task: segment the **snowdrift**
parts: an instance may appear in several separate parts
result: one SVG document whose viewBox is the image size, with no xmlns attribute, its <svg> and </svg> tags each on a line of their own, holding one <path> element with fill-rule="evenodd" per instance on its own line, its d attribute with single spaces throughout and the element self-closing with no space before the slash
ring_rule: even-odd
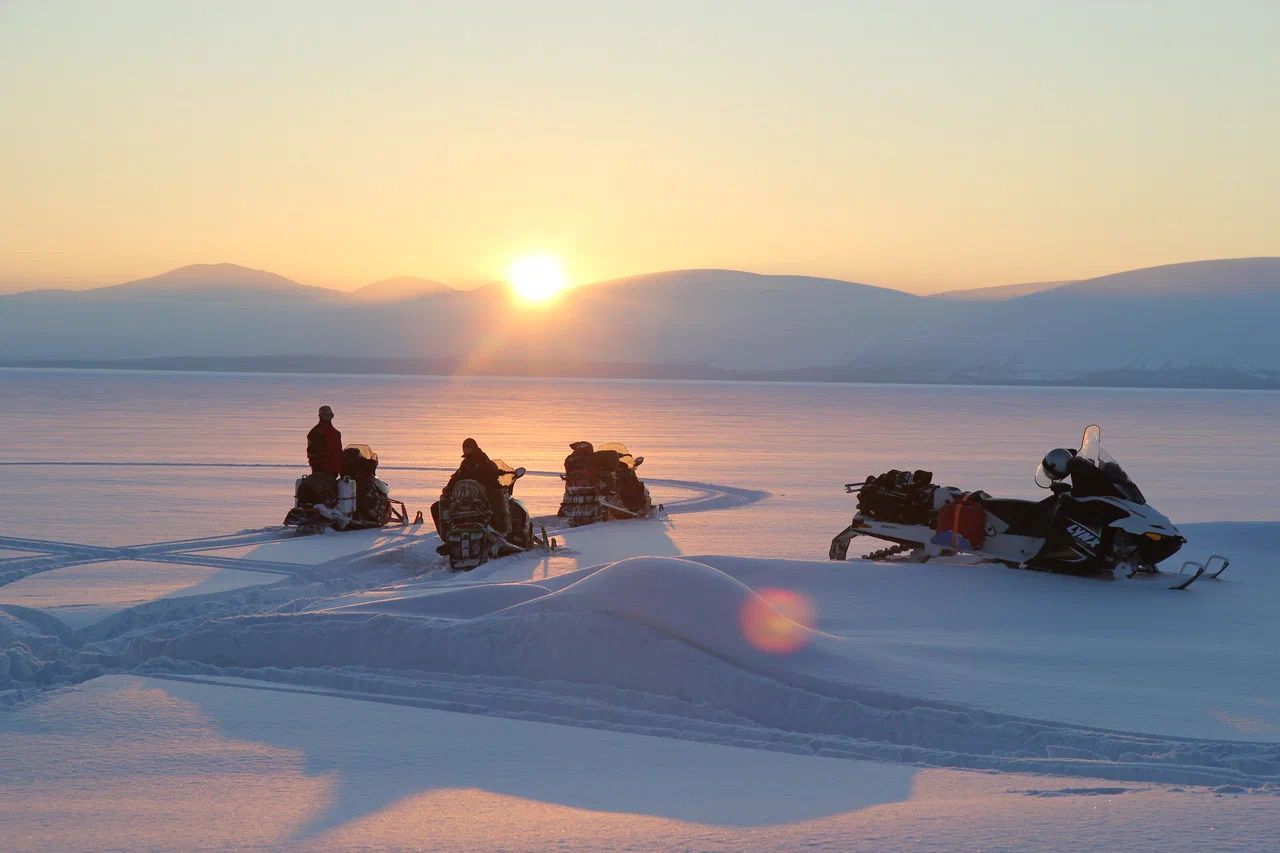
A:
<svg viewBox="0 0 1280 853">
<path fill-rule="evenodd" d="M 757 592 L 724 571 L 694 560 L 646 557 L 615 562 L 557 583 L 480 585 L 350 605 L 208 621 L 172 639 L 138 638 L 129 649 L 129 662 L 143 671 L 262 678 L 323 689 L 392 697 L 415 704 L 805 753 L 934 765 L 1271 790 L 1280 780 L 1280 744 L 1205 740 L 1129 733 L 998 713 L 894 691 L 894 659 L 878 652 L 874 637 L 840 638 L 791 622 Z M 785 655 L 751 644 L 744 613 L 764 612 L 798 640 Z"/>
<path fill-rule="evenodd" d="M 743 613 L 761 612 L 781 621 L 795 638 L 796 651 L 787 666 L 806 660 L 818 668 L 822 653 L 810 648 L 815 632 L 788 619 L 751 589 L 707 564 L 675 558 L 649 557 L 624 560 L 561 579 L 562 589 L 543 584 L 487 584 L 320 609 L 214 620 L 163 644 L 163 656 L 224 666 L 259 667 L 361 666 L 369 668 L 507 675 L 585 683 L 606 683 L 670 694 L 687 689 L 687 682 L 727 664 L 749 672 L 782 670 L 774 654 L 751 645 L 743 632 Z M 139 640 L 140 660 L 154 655 L 153 639 Z"/>
</svg>

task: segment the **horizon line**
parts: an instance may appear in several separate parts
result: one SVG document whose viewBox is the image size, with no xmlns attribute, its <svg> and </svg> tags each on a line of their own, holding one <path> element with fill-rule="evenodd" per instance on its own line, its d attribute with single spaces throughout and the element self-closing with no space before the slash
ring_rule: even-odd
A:
<svg viewBox="0 0 1280 853">
<path fill-rule="evenodd" d="M 197 267 L 234 267 L 240 270 L 276 276 L 298 286 L 331 291 L 336 294 L 351 295 L 366 287 L 398 279 L 411 279 L 445 285 L 456 292 L 468 292 L 503 283 L 500 278 L 481 281 L 401 273 L 358 282 L 347 287 L 311 283 L 267 269 L 229 261 L 185 263 L 161 272 L 121 281 L 99 279 L 91 280 L 54 279 L 37 282 L 22 278 L 0 278 L 0 297 L 43 292 L 87 292 L 147 281 Z M 1235 257 L 1200 258 L 1125 268 L 1087 277 L 1046 277 L 1005 283 L 921 290 L 909 289 L 858 278 L 847 278 L 807 273 L 767 272 L 724 266 L 698 266 L 655 270 L 596 279 L 572 284 L 570 289 L 678 273 L 703 272 L 735 273 L 771 277 L 808 278 L 881 288 L 918 296 L 932 296 L 1026 286 L 1069 284 L 1145 270 L 1194 264 L 1234 261 L 1280 260 L 1280 255 L 1252 255 Z"/>
</svg>

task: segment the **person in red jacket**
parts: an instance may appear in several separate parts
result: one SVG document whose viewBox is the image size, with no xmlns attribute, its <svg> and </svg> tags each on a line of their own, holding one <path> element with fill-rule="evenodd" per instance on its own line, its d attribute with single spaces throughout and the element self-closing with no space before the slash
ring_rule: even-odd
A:
<svg viewBox="0 0 1280 853">
<path fill-rule="evenodd" d="M 325 405 L 319 408 L 319 421 L 307 434 L 307 455 L 313 474 L 322 474 L 336 481 L 342 470 L 342 443 L 341 434 L 332 424 L 334 414 L 331 406 Z"/>
</svg>

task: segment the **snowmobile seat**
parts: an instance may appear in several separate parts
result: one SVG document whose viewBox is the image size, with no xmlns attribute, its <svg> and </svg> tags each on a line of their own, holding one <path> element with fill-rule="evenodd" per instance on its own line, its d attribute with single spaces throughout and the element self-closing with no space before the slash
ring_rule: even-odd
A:
<svg viewBox="0 0 1280 853">
<path fill-rule="evenodd" d="M 1052 495 L 1039 502 L 1015 499 L 989 499 L 985 501 L 986 510 L 1008 525 L 1007 533 L 1014 535 L 1045 538 L 1055 509 L 1059 502 L 1058 496 Z"/>
</svg>

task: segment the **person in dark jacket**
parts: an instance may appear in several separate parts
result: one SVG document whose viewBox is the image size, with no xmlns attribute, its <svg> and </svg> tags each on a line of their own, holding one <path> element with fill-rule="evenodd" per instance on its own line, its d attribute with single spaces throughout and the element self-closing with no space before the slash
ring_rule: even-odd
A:
<svg viewBox="0 0 1280 853">
<path fill-rule="evenodd" d="M 336 481 L 342 470 L 342 443 L 341 434 L 332 424 L 334 414 L 331 406 L 325 405 L 319 408 L 319 421 L 307 434 L 307 457 L 313 474 L 324 475 L 328 478 Z"/>
<path fill-rule="evenodd" d="M 448 494 L 456 482 L 463 480 L 473 480 L 483 488 L 488 496 L 493 515 L 491 526 L 502 535 L 509 531 L 509 510 L 504 492 L 499 483 L 500 470 L 484 452 L 473 438 L 466 438 L 463 443 L 463 457 L 458 469 L 450 478 L 444 490 L 444 496 Z"/>
<path fill-rule="evenodd" d="M 1116 497 L 1138 503 L 1145 503 L 1145 499 L 1141 492 L 1117 463 L 1112 460 L 1104 460 L 1101 466 L 1078 455 L 1077 451 L 1065 448 L 1058 448 L 1045 455 L 1040 467 L 1053 482 L 1061 482 L 1067 478 L 1071 478 L 1070 493 L 1074 498 L 1097 497 Z"/>
<path fill-rule="evenodd" d="M 594 454 L 594 446 L 588 441 L 575 441 L 569 445 L 572 451 L 570 455 L 566 457 L 564 462 L 566 472 L 576 468 L 586 467 L 592 463 Z"/>
</svg>

